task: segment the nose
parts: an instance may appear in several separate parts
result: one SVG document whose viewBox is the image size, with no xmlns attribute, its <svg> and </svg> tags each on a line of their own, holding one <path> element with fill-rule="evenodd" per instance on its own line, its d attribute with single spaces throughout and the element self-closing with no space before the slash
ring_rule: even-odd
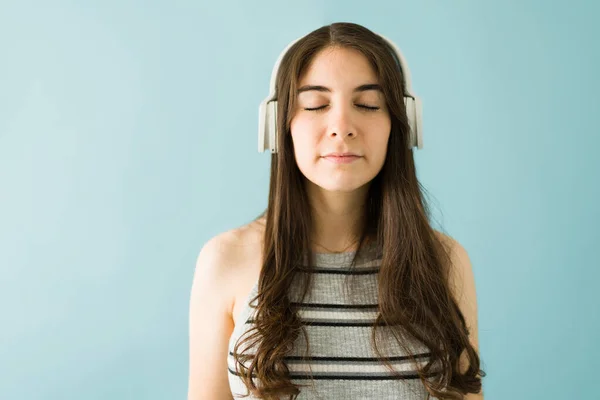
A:
<svg viewBox="0 0 600 400">
<path fill-rule="evenodd" d="M 328 136 L 332 138 L 340 136 L 343 139 L 356 137 L 357 133 L 356 127 L 353 120 L 352 111 L 351 107 L 344 105 L 339 105 L 329 112 Z"/>
</svg>

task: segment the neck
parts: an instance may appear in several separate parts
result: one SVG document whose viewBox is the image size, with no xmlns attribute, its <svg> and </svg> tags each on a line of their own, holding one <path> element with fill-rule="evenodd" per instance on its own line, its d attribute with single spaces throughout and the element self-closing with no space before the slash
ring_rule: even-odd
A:
<svg viewBox="0 0 600 400">
<path fill-rule="evenodd" d="M 363 187 L 351 192 L 330 192 L 309 183 L 308 194 L 312 215 L 312 227 L 311 238 L 313 250 L 320 252 L 324 250 L 328 252 L 344 252 L 356 250 L 361 233 L 364 226 L 365 207 L 368 191 L 368 186 Z"/>
</svg>

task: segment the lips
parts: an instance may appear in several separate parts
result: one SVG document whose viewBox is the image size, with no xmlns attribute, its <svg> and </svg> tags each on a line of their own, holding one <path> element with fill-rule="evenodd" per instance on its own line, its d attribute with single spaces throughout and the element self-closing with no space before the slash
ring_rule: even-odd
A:
<svg viewBox="0 0 600 400">
<path fill-rule="evenodd" d="M 334 153 L 329 153 L 324 156 L 325 157 L 331 157 L 329 156 L 337 157 L 354 156 L 358 156 L 358 154 L 350 152 L 332 152 Z"/>
<path fill-rule="evenodd" d="M 342 164 L 351 163 L 361 158 L 360 156 L 354 155 L 346 155 L 342 156 L 330 155 L 329 156 L 325 156 L 324 158 L 329 161 L 338 164 Z"/>
</svg>

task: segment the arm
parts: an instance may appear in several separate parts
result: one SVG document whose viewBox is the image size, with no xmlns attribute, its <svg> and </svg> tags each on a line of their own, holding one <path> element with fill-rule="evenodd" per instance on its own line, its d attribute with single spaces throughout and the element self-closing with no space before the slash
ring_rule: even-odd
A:
<svg viewBox="0 0 600 400">
<path fill-rule="evenodd" d="M 471 263 L 468 254 L 461 244 L 453 239 L 446 237 L 450 242 L 452 252 L 452 264 L 450 285 L 454 293 L 454 295 L 463 314 L 468 328 L 470 332 L 469 340 L 479 355 L 478 338 L 478 328 L 476 290 L 474 276 Z M 470 393 L 465 396 L 463 400 L 483 400 L 483 390 L 477 394 Z M 464 372 L 468 366 L 468 360 L 464 352 L 460 360 L 461 372 Z"/>
<path fill-rule="evenodd" d="M 234 327 L 229 308 L 231 297 L 227 294 L 231 291 L 226 290 L 228 278 L 227 269 L 228 265 L 226 257 L 228 252 L 223 250 L 222 236 L 216 236 L 207 242 L 202 248 L 197 259 L 190 299 L 189 316 L 189 367 L 188 400 L 201 400 L 205 399 L 224 400 L 231 400 L 233 397 L 229 387 L 227 367 L 228 342 Z"/>
</svg>

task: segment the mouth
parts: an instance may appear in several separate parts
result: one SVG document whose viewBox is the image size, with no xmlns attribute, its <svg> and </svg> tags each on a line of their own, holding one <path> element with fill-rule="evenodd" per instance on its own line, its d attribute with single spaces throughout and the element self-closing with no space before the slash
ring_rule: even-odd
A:
<svg viewBox="0 0 600 400">
<path fill-rule="evenodd" d="M 325 155 L 324 156 L 324 157 L 333 156 L 343 157 L 344 156 L 359 156 L 358 154 L 350 152 L 333 152 Z"/>
<path fill-rule="evenodd" d="M 338 164 L 345 164 L 352 163 L 363 157 L 356 155 L 351 154 L 353 155 L 329 155 L 322 157 L 325 159 L 333 163 Z"/>
</svg>

